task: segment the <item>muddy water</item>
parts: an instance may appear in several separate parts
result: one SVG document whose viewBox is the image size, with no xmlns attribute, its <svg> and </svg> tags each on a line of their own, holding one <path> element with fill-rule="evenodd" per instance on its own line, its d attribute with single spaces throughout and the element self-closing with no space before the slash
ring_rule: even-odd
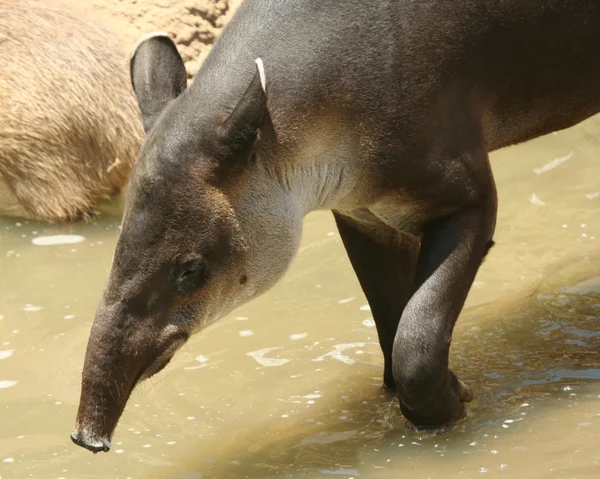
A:
<svg viewBox="0 0 600 479">
<path fill-rule="evenodd" d="M 110 215 L 92 224 L 60 227 L 4 220 L 0 224 L 0 472 L 1 478 L 310 478 L 343 477 L 474 478 L 479 477 L 542 478 L 596 478 L 600 472 L 600 207 L 600 118 L 579 127 L 492 155 L 501 203 L 496 246 L 481 270 L 455 333 L 451 361 L 453 368 L 478 394 L 466 421 L 452 431 L 438 435 L 416 433 L 406 427 L 393 400 L 381 390 L 382 361 L 372 320 L 329 213 L 321 212 L 308 216 L 300 255 L 285 279 L 270 293 L 230 315 L 190 341 L 163 373 L 137 388 L 118 427 L 110 454 L 94 455 L 72 445 L 68 437 L 76 411 L 85 344 L 115 244 L 118 218 Z M 80 243 L 39 246 L 40 237 L 56 234 L 81 235 Z"/>
</svg>

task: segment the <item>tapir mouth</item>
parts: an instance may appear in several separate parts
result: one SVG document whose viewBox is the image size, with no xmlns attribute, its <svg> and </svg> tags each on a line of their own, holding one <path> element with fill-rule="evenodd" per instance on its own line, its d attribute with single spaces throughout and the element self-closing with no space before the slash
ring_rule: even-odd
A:
<svg viewBox="0 0 600 479">
<path fill-rule="evenodd" d="M 167 347 L 162 354 L 153 360 L 150 365 L 143 369 L 141 373 L 138 376 L 135 382 L 137 384 L 155 375 L 166 367 L 173 357 L 176 351 L 184 345 L 188 338 L 188 334 L 181 333 L 170 339 L 168 348 Z"/>
<path fill-rule="evenodd" d="M 138 383 L 156 374 L 166 367 L 171 360 L 174 354 L 188 339 L 188 334 L 180 333 L 172 336 L 163 342 L 163 351 L 160 355 L 148 358 L 148 363 L 143 363 L 133 370 L 126 371 L 117 364 L 112 364 L 102 361 L 101 366 L 95 365 L 90 367 L 86 364 L 83 378 L 81 399 L 77 419 L 77 424 L 71 435 L 71 440 L 76 444 L 94 453 L 101 452 L 109 452 L 111 445 L 111 438 L 127 402 L 133 390 Z M 110 368 L 110 371 L 102 370 Z"/>
</svg>

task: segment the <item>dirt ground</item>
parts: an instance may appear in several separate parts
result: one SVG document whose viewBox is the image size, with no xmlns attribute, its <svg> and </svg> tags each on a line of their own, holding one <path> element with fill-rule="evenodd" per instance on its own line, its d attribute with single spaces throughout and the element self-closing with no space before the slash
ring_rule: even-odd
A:
<svg viewBox="0 0 600 479">
<path fill-rule="evenodd" d="M 193 77 L 222 29 L 227 23 L 239 5 L 244 0 L 87 0 L 86 4 L 82 4 L 106 18 L 122 33 L 125 40 L 132 47 L 139 37 L 152 31 L 165 31 L 172 35 L 185 62 L 189 78 Z"/>
</svg>

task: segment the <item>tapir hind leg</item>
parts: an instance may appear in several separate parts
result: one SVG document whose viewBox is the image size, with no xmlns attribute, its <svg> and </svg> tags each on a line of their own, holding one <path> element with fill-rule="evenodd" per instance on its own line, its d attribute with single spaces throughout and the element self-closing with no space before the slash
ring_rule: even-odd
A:
<svg viewBox="0 0 600 479">
<path fill-rule="evenodd" d="M 376 231 L 368 231 L 354 220 L 338 212 L 334 212 L 336 223 L 351 263 L 369 303 L 376 326 L 384 359 L 384 385 L 395 391 L 392 366 L 392 351 L 399 320 L 411 294 L 414 271 L 418 255 L 418 240 L 402 234 L 381 223 Z"/>
</svg>

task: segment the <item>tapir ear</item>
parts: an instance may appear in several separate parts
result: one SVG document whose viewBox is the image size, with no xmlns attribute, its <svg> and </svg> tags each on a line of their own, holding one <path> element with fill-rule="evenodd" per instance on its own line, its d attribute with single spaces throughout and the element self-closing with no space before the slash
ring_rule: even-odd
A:
<svg viewBox="0 0 600 479">
<path fill-rule="evenodd" d="M 256 59 L 256 69 L 254 77 L 235 107 L 229 116 L 225 119 L 221 125 L 222 131 L 229 148 L 234 152 L 238 153 L 249 152 L 252 148 L 267 114 L 267 101 L 264 68 L 261 59 Z"/>
<path fill-rule="evenodd" d="M 184 63 L 174 43 L 166 33 L 160 32 L 155 32 L 144 36 L 137 42 L 130 59 L 130 72 L 132 85 L 141 111 L 144 128 L 147 133 L 152 127 L 157 118 L 168 103 L 177 97 L 187 88 L 187 77 Z"/>
</svg>

